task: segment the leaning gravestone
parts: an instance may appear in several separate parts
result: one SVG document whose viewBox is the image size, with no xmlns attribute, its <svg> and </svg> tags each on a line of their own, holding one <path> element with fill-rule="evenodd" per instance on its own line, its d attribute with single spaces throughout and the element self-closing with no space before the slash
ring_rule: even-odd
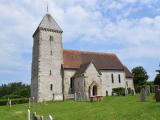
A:
<svg viewBox="0 0 160 120">
<path fill-rule="evenodd" d="M 155 95 L 156 102 L 160 102 L 160 89 L 157 89 Z"/>
<path fill-rule="evenodd" d="M 140 96 L 140 98 L 141 102 L 145 102 L 146 100 L 146 91 L 144 87 L 141 89 Z"/>
</svg>

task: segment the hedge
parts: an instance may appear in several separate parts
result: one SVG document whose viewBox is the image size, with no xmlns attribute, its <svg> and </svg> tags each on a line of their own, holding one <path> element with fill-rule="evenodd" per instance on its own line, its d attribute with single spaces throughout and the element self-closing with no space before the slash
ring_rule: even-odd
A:
<svg viewBox="0 0 160 120">
<path fill-rule="evenodd" d="M 143 85 L 141 86 L 135 86 L 135 91 L 136 93 L 140 93 L 140 92 L 143 86 L 144 88 L 149 87 L 150 87 L 150 91 L 151 93 L 155 93 L 157 91 L 155 90 L 159 88 L 159 85 Z"/>
<path fill-rule="evenodd" d="M 112 94 L 116 93 L 118 96 L 123 95 L 124 95 L 125 88 L 121 87 L 117 88 L 113 88 L 112 90 Z"/>
<path fill-rule="evenodd" d="M 12 106 L 14 104 L 19 104 L 28 103 L 29 101 L 29 99 L 27 98 L 19 98 L 15 99 L 11 99 Z M 0 106 L 5 105 L 7 105 L 8 101 L 8 99 L 0 99 Z"/>
</svg>

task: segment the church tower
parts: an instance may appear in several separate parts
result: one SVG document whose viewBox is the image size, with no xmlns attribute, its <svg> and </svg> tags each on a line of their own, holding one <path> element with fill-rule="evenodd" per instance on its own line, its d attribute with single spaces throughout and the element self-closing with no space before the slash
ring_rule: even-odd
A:
<svg viewBox="0 0 160 120">
<path fill-rule="evenodd" d="M 43 18 L 37 29 L 33 35 L 33 44 L 32 63 L 32 67 L 31 86 L 31 98 L 35 101 L 39 102 L 53 100 L 63 100 L 62 83 L 62 72 L 61 67 L 63 63 L 63 55 L 62 36 L 62 30 L 57 23 L 52 17 L 50 14 L 46 14 Z"/>
</svg>

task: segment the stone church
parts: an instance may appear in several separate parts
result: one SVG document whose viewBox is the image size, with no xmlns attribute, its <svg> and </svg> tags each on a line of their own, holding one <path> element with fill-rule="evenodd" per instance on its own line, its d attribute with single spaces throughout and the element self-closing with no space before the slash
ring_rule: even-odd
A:
<svg viewBox="0 0 160 120">
<path fill-rule="evenodd" d="M 68 95 L 75 94 L 80 95 L 84 100 L 88 100 L 94 96 L 103 96 L 112 95 L 112 89 L 114 88 L 121 87 L 134 89 L 133 81 L 131 72 L 122 63 L 116 55 L 112 53 L 106 53 L 87 51 L 73 50 L 69 50 L 63 49 L 62 40 L 62 35 L 63 31 L 57 23 L 50 14 L 46 14 L 43 18 L 33 35 L 33 45 L 32 64 L 31 87 L 31 96 L 34 100 L 38 102 L 54 100 L 63 100 L 68 99 Z"/>
</svg>

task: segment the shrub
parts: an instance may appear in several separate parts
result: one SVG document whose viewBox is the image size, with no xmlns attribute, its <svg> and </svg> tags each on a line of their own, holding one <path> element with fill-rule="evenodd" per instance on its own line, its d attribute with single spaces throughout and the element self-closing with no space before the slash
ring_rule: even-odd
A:
<svg viewBox="0 0 160 120">
<path fill-rule="evenodd" d="M 112 90 L 112 94 L 116 93 L 118 96 L 123 95 L 124 95 L 125 88 L 121 87 L 117 88 L 113 88 Z"/>
<path fill-rule="evenodd" d="M 142 86 L 135 86 L 135 91 L 136 93 L 140 93 L 141 87 Z"/>
<path fill-rule="evenodd" d="M 131 88 L 127 88 L 128 90 L 128 94 L 131 94 Z"/>
<path fill-rule="evenodd" d="M 7 98 L 13 99 L 17 98 L 21 98 L 23 97 L 18 95 L 12 94 L 8 95 L 6 95 L 0 98 L 5 99 L 9 99 Z"/>
<path fill-rule="evenodd" d="M 11 99 L 12 106 L 14 104 L 21 104 L 29 102 L 29 99 L 27 98 L 18 98 L 16 99 Z M 7 105 L 8 99 L 0 99 L 0 105 L 2 106 L 3 105 Z"/>
</svg>

